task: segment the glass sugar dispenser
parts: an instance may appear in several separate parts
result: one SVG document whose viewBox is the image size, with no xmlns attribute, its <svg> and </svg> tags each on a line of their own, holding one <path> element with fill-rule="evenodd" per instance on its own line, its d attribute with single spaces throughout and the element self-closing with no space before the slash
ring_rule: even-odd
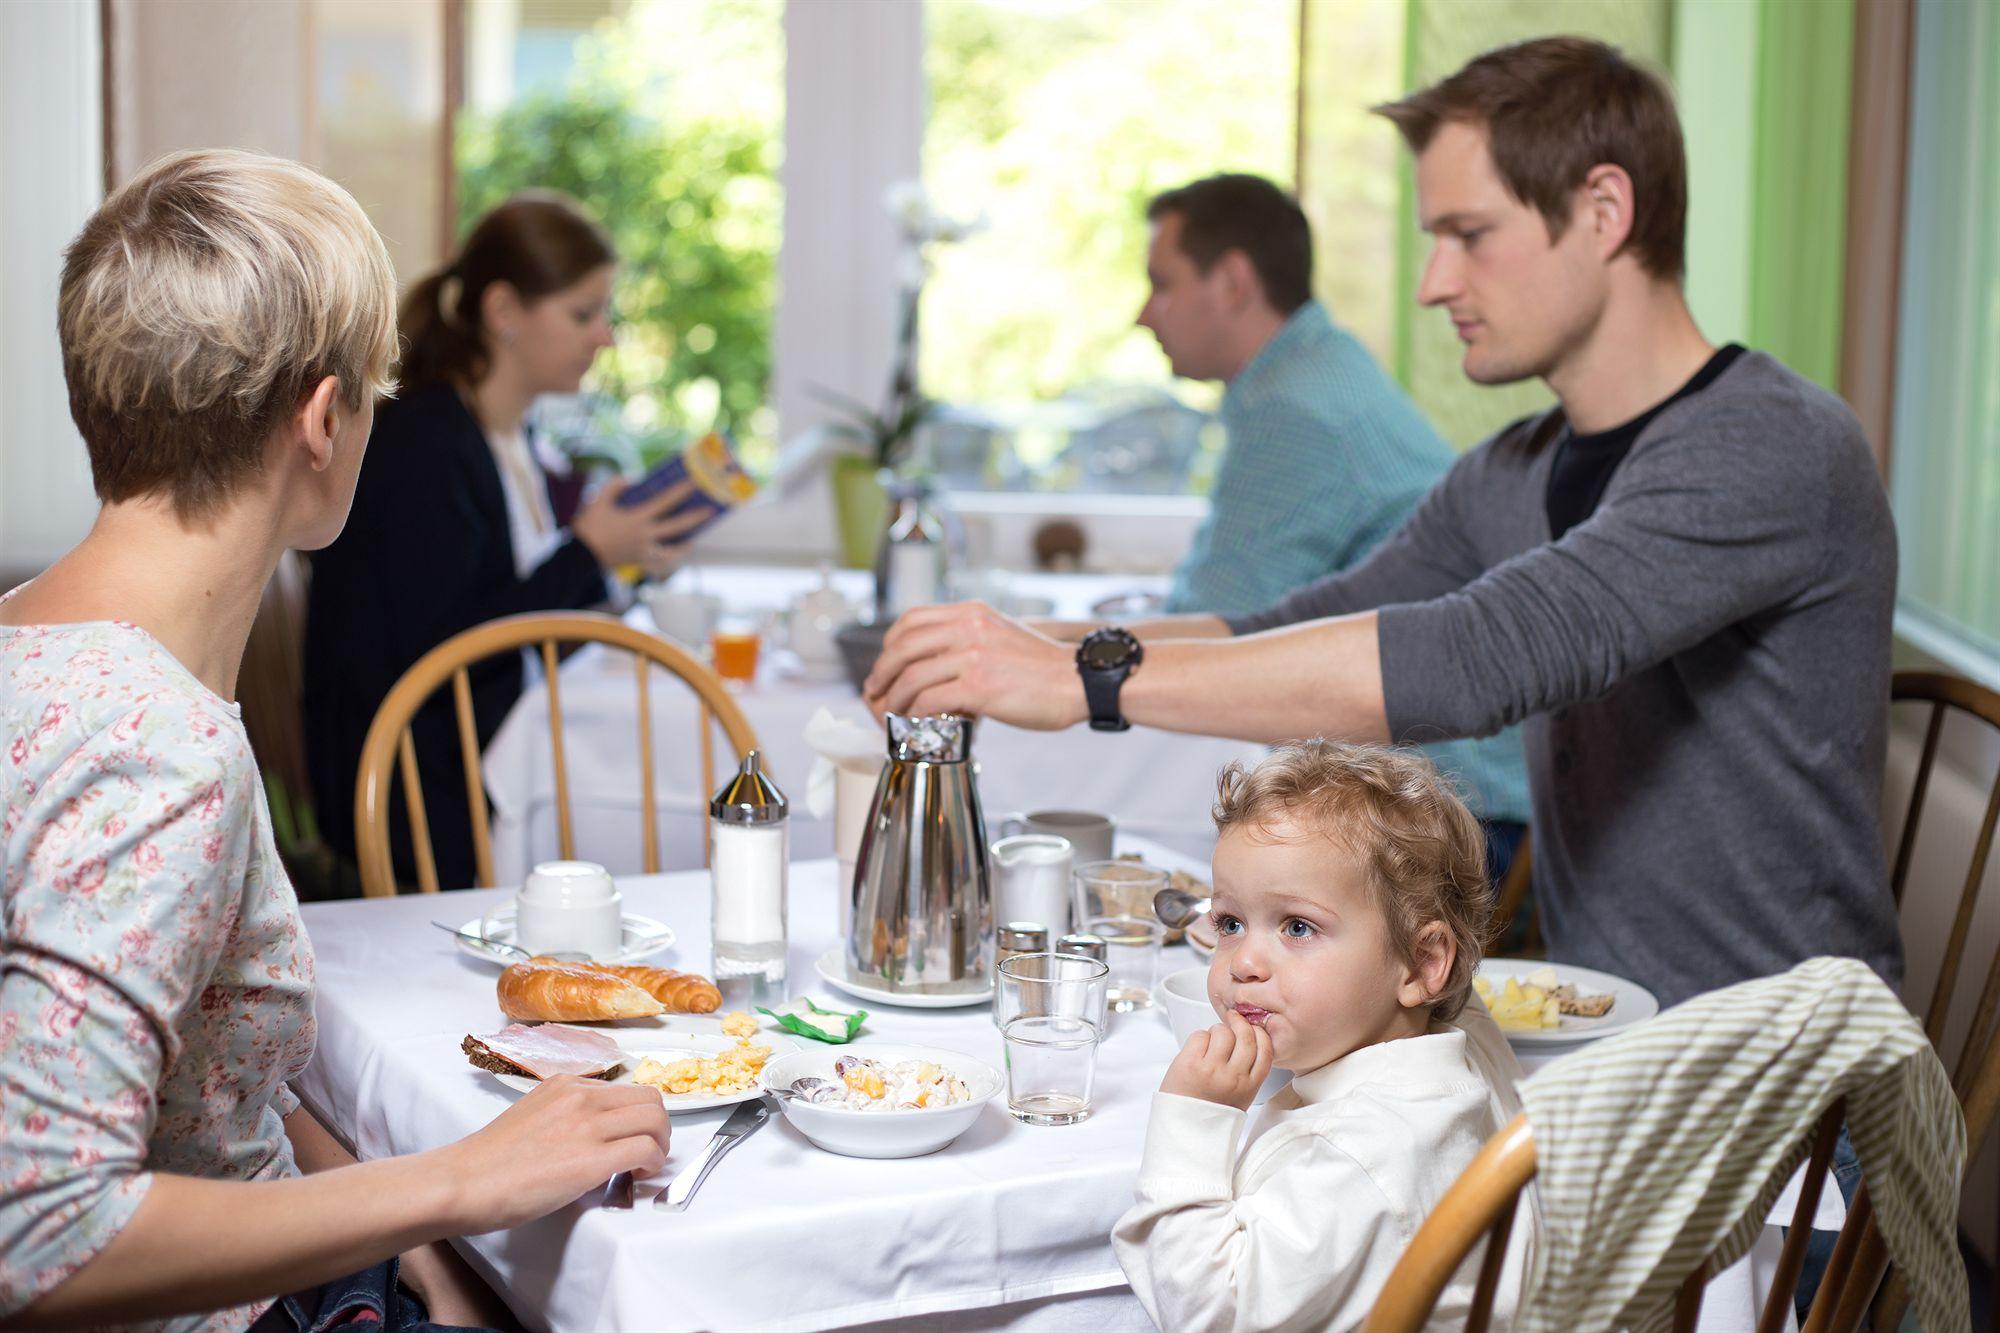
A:
<svg viewBox="0 0 2000 1333">
<path fill-rule="evenodd" d="M 710 805 L 712 902 L 712 972 L 726 1010 L 781 1005 L 787 994 L 789 833 L 787 799 L 763 771 L 760 752 L 753 749 L 745 755 L 740 770 L 716 793 Z"/>
</svg>

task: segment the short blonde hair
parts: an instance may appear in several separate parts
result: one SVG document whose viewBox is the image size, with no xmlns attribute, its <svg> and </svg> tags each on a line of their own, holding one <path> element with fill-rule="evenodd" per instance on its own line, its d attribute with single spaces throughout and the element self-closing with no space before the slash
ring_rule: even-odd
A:
<svg viewBox="0 0 2000 1333">
<path fill-rule="evenodd" d="M 1220 775 L 1214 815 L 1219 835 L 1233 828 L 1266 829 L 1283 822 L 1326 837 L 1364 861 L 1368 880 L 1388 925 L 1393 946 L 1407 963 L 1417 964 L 1416 942 L 1425 925 L 1440 923 L 1456 945 L 1453 967 L 1430 1005 L 1433 1016 L 1447 1021 L 1462 1010 L 1493 925 L 1494 895 L 1489 884 L 1482 827 L 1422 752 L 1315 739 L 1278 746 L 1257 765 L 1229 764 Z"/>
<path fill-rule="evenodd" d="M 106 503 L 165 493 L 182 518 L 199 518 L 213 511 L 260 468 L 264 447 L 280 423 L 326 375 L 338 377 L 342 401 L 351 409 L 393 390 L 396 284 L 385 246 L 359 205 L 338 185 L 296 162 L 230 149 L 176 153 L 155 162 L 101 205 L 67 250 L 60 284 L 58 326 L 72 415 L 88 447 L 96 493 Z"/>
</svg>

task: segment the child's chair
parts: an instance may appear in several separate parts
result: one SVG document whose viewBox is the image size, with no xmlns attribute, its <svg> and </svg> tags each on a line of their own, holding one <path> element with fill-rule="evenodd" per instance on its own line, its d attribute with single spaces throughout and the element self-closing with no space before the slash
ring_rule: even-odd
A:
<svg viewBox="0 0 2000 1333">
<path fill-rule="evenodd" d="M 1945 1071 L 1916 1022 L 1872 972 L 1854 960 L 1815 959 L 1784 974 L 1702 996 L 1547 1068 L 1522 1086 L 1524 1113 L 1493 1137 L 1420 1228 L 1363 1326 L 1367 1333 L 1402 1333 L 1422 1329 L 1448 1279 L 1488 1236 L 1468 1331 L 1486 1329 L 1507 1240 L 1524 1196 L 1539 1210 L 1542 1254 L 1516 1326 L 1524 1333 L 1586 1328 L 1693 1329 L 1707 1281 L 1747 1251 L 1796 1165 L 1809 1158 L 1804 1188 L 1760 1322 L 1759 1333 L 1783 1328 L 1839 1128 L 1844 1119 L 1870 1182 L 1856 1195 L 1804 1333 L 1846 1333 L 1860 1327 L 1891 1258 L 1907 1277 L 1926 1329 L 1960 1329 L 1968 1324 L 1966 1281 L 1955 1243 L 1957 1184 L 1965 1151 L 1964 1123 Z"/>
</svg>

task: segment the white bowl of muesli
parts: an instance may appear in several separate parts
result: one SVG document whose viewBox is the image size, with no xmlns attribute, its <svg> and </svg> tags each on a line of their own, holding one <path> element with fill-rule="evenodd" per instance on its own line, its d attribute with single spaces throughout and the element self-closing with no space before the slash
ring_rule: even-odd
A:
<svg viewBox="0 0 2000 1333">
<path fill-rule="evenodd" d="M 847 1046 L 801 1049 L 770 1061 L 761 1072 L 761 1085 L 776 1097 L 788 1121 L 817 1146 L 838 1154 L 869 1159 L 920 1156 L 946 1148 L 977 1121 L 989 1100 L 1002 1090 L 1004 1079 L 997 1069 L 962 1052 L 918 1045 L 865 1042 Z"/>
</svg>

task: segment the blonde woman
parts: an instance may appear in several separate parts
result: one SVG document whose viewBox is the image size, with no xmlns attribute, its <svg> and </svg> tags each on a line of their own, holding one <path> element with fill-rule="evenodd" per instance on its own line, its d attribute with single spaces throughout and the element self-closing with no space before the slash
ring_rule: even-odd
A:
<svg viewBox="0 0 2000 1333">
<path fill-rule="evenodd" d="M 392 1330 L 474 1318 L 475 1289 L 439 1238 L 509 1227 L 568 1203 L 618 1170 L 653 1170 L 665 1159 L 669 1122 L 650 1091 L 552 1080 L 465 1141 L 422 1154 L 355 1165 L 286 1089 L 313 1053 L 313 957 L 277 854 L 255 764 L 232 695 L 259 594 L 284 550 L 322 547 L 341 531 L 394 348 L 394 281 L 384 247 L 352 198 L 291 162 L 227 151 L 164 158 L 106 201 L 67 252 L 58 322 L 73 415 L 87 446 L 102 510 L 88 536 L 43 575 L 0 601 L 0 849 L 5 855 L 0 990 L 0 1317 L 9 1327 L 107 1323 L 292 1330 L 354 1320 Z"/>
</svg>

